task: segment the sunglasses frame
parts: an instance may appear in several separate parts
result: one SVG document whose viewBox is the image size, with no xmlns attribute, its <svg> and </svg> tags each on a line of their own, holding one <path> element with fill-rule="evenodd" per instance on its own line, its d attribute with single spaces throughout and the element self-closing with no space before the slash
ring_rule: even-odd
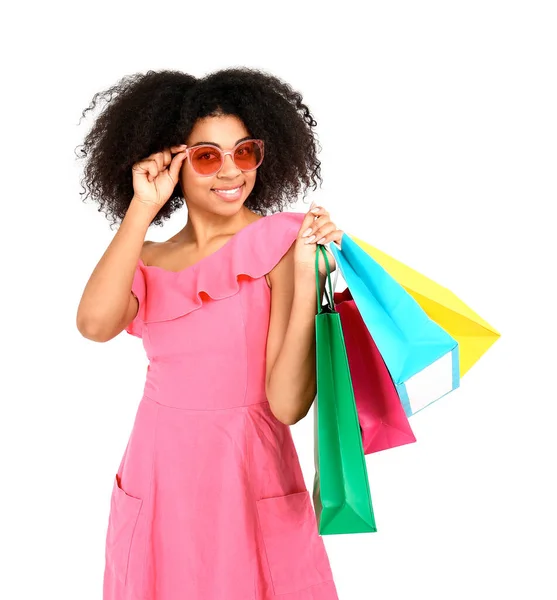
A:
<svg viewBox="0 0 557 600">
<path fill-rule="evenodd" d="M 243 172 L 249 172 L 257 169 L 262 163 L 264 155 L 264 144 L 263 140 L 253 138 L 249 138 L 242 141 L 235 145 L 231 150 L 225 151 L 213 144 L 202 144 L 189 147 L 186 148 L 186 156 L 195 174 L 201 177 L 209 177 L 215 175 L 223 168 L 226 156 L 230 155 L 235 166 Z M 190 158 L 190 153 L 200 148 L 204 148 L 206 147 L 217 150 L 221 157 L 221 166 L 215 171 L 208 174 L 201 174 L 195 169 Z M 234 159 L 234 154 L 238 148 L 248 142 L 254 142 L 259 146 L 261 154 L 261 158 L 256 167 L 249 169 L 241 169 L 236 163 Z"/>
</svg>

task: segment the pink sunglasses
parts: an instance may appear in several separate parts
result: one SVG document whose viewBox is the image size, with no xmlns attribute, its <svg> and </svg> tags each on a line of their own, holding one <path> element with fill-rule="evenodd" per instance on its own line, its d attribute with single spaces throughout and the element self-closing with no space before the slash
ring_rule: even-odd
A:
<svg viewBox="0 0 557 600">
<path fill-rule="evenodd" d="M 206 144 L 186 148 L 186 154 L 194 171 L 199 175 L 204 176 L 210 176 L 218 173 L 223 166 L 226 155 L 230 155 L 237 168 L 244 172 L 254 170 L 259 167 L 262 162 L 264 154 L 264 141 L 257 139 L 250 139 L 238 143 L 232 150 L 224 151 L 217 146 Z"/>
</svg>

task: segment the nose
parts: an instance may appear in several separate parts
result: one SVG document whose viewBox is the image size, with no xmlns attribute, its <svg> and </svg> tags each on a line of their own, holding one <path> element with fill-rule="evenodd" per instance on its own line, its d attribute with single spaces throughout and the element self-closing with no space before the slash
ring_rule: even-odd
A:
<svg viewBox="0 0 557 600">
<path fill-rule="evenodd" d="M 219 175 L 227 177 L 232 177 L 237 176 L 238 173 L 241 173 L 241 170 L 235 164 L 231 153 L 227 153 L 224 157 L 223 165 L 220 171 Z"/>
</svg>

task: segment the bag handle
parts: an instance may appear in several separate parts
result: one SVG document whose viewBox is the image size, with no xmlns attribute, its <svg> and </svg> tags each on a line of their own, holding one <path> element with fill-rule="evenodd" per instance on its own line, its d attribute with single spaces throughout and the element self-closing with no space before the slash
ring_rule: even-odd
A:
<svg viewBox="0 0 557 600">
<path fill-rule="evenodd" d="M 319 268 L 319 255 L 322 251 L 325 260 L 327 275 L 325 289 L 325 295 L 327 299 L 327 303 L 331 312 L 335 311 L 333 288 L 331 282 L 331 276 L 329 262 L 326 249 L 323 245 L 317 243 L 317 248 L 315 266 L 317 297 L 317 306 L 318 314 L 322 314 L 323 310 L 320 295 Z M 327 294 L 327 282 L 329 286 L 329 294 Z M 337 276 L 338 278 L 338 271 Z M 335 284 L 336 286 L 336 279 Z"/>
</svg>

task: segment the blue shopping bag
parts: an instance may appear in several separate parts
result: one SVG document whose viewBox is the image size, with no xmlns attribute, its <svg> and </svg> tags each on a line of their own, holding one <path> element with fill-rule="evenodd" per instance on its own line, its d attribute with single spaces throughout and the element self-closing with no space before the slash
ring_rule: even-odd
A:
<svg viewBox="0 0 557 600">
<path fill-rule="evenodd" d="M 379 350 L 395 384 L 407 416 L 414 414 L 458 387 L 460 383 L 458 342 L 429 317 L 420 306 L 392 276 L 344 232 L 339 248 L 335 243 L 329 246 L 356 305 L 368 330 Z"/>
</svg>

